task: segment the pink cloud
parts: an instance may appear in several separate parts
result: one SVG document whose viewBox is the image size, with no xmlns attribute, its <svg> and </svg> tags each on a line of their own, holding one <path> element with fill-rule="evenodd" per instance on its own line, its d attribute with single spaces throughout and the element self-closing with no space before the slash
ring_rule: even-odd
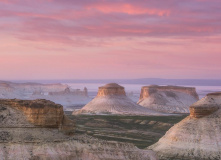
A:
<svg viewBox="0 0 221 160">
<path fill-rule="evenodd" d="M 86 7 L 87 9 L 92 10 L 94 9 L 104 13 L 125 13 L 130 15 L 143 14 L 155 15 L 162 16 L 168 16 L 170 13 L 170 11 L 168 10 L 153 9 L 151 9 L 144 7 L 138 7 L 131 4 L 125 3 L 121 3 L 123 4 L 99 4 L 91 5 Z"/>
<path fill-rule="evenodd" d="M 220 46 L 221 40 L 221 12 L 220 8 L 221 2 L 216 0 L 190 0 L 182 1 L 172 0 L 168 1 L 162 0 L 145 0 L 141 1 L 127 0 L 118 1 L 98 0 L 93 1 L 87 0 L 81 1 L 71 0 L 31 1 L 27 0 L 15 1 L 0 0 L 1 5 L 0 38 L 0 46 L 1 50 L 0 57 L 0 68 L 5 68 L 1 72 L 2 77 L 16 78 L 20 79 L 24 78 L 28 79 L 41 77 L 42 78 L 95 78 L 138 78 L 145 77 L 178 78 L 206 78 L 210 76 L 221 78 L 219 73 L 221 68 L 219 61 L 221 48 Z"/>
<path fill-rule="evenodd" d="M 193 5 L 190 8 L 183 6 L 177 2 L 173 4 L 170 8 L 167 3 L 163 1 L 157 5 L 157 3 L 152 1 L 147 1 L 150 3 L 135 3 L 131 1 L 123 1 L 116 3 L 112 3 L 109 1 L 96 1 L 92 3 L 89 1 L 85 1 L 77 3 L 76 8 L 66 7 L 66 3 L 58 3 L 62 5 L 58 7 L 53 1 L 46 1 L 51 5 L 44 8 L 39 11 L 37 10 L 30 11 L 29 9 L 17 9 L 13 10 L 3 9 L 0 15 L 4 18 L 11 17 L 15 18 L 15 22 L 20 21 L 18 29 L 22 35 L 20 37 L 29 37 L 34 40 L 36 36 L 40 36 L 40 33 L 44 34 L 41 36 L 62 37 L 66 36 L 66 39 L 71 39 L 71 36 L 95 36 L 99 37 L 110 36 L 165 36 L 196 35 L 215 34 L 219 33 L 221 27 L 219 23 L 217 23 L 221 17 L 217 14 L 213 14 L 210 10 L 202 11 L 201 8 L 206 6 L 205 2 L 201 2 L 203 6 L 195 6 L 197 1 L 192 1 Z M 46 36 L 44 33 L 44 30 L 48 32 Z M 22 3 L 30 1 L 19 1 Z M 74 2 L 66 1 L 72 4 Z M 193 10 L 194 6 L 197 10 Z M 42 1 L 38 3 L 45 3 Z M 200 18 L 202 17 L 209 17 L 207 18 Z M 59 34 L 63 36 L 55 35 Z M 165 5 L 165 7 L 161 6 Z"/>
</svg>

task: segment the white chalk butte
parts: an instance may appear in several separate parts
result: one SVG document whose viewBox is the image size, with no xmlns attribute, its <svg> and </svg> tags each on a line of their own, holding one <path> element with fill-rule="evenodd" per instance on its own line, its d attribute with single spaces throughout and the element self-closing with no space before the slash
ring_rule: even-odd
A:
<svg viewBox="0 0 221 160">
<path fill-rule="evenodd" d="M 196 93 L 196 89 L 191 87 L 170 86 L 162 86 L 152 85 L 150 86 L 146 86 L 142 87 L 140 97 L 140 101 L 139 99 L 138 104 L 144 107 L 157 111 L 165 113 L 189 113 L 189 106 L 199 100 L 198 94 Z"/>
<path fill-rule="evenodd" d="M 100 87 L 99 86 L 99 90 L 97 96 L 90 102 L 80 110 L 76 112 L 73 112 L 73 114 L 120 114 L 139 115 L 160 115 L 161 113 L 142 107 L 135 103 L 130 99 L 127 97 L 125 92 L 124 87 L 121 86 L 115 83 L 111 83 L 104 86 Z"/>
<path fill-rule="evenodd" d="M 168 131 L 165 136 L 164 136 L 155 144 L 148 148 L 156 152 L 159 156 L 160 159 L 204 159 L 221 159 L 221 92 L 216 93 L 212 93 L 207 95 L 207 96 L 190 106 L 190 116 L 189 116 L 177 124 Z"/>
</svg>

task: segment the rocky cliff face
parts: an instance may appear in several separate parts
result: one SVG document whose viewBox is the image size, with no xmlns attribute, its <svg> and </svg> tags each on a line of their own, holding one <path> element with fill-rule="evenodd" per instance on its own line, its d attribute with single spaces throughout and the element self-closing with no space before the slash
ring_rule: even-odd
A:
<svg viewBox="0 0 221 160">
<path fill-rule="evenodd" d="M 159 86 L 154 85 L 150 86 L 146 86 L 142 87 L 140 97 L 138 104 L 144 107 L 158 111 L 166 113 L 189 113 L 189 106 L 198 100 L 199 100 L 199 98 L 196 92 L 195 88 L 188 87 L 168 86 Z"/>
<path fill-rule="evenodd" d="M 161 113 L 142 107 L 133 102 L 132 100 L 127 97 L 125 92 L 124 87 L 114 83 L 111 83 L 99 88 L 99 90 L 97 96 L 90 102 L 80 110 L 76 112 L 73 112 L 73 114 L 121 114 L 140 115 L 162 115 Z"/>
<path fill-rule="evenodd" d="M 121 95 L 126 96 L 126 94 L 124 89 L 125 88 L 115 83 L 111 83 L 109 84 L 104 85 L 106 86 L 99 87 L 99 88 L 98 92 L 97 97 L 107 96 L 116 95 L 114 96 Z"/>
<path fill-rule="evenodd" d="M 10 100 L 6 99 L 0 99 L 0 104 L 6 106 L 10 106 L 10 107 L 20 111 L 25 115 L 27 121 L 36 126 L 41 127 L 59 128 L 63 129 L 67 131 L 65 126 L 69 126 L 70 128 L 68 129 L 74 130 L 74 123 L 70 121 L 68 121 L 64 114 L 62 106 L 50 101 L 41 99 L 32 101 L 30 100 L 20 100 L 14 99 Z"/>
<path fill-rule="evenodd" d="M 192 87 L 188 87 L 172 86 L 161 86 L 153 85 L 151 86 L 146 86 L 142 87 L 140 96 L 140 100 L 147 98 L 152 94 L 158 91 L 165 91 L 178 92 L 185 93 L 191 95 L 197 99 L 199 99 L 197 92 L 196 94 L 196 89 Z"/>
<path fill-rule="evenodd" d="M 109 142 L 82 135 L 72 135 L 66 134 L 60 131 L 68 131 L 72 130 L 74 126 L 73 122 L 63 115 L 61 109 L 62 107 L 51 102 L 43 100 L 32 101 L 10 100 L 0 100 L 0 160 L 28 159 L 39 160 L 43 159 L 52 160 L 56 159 L 61 160 L 100 160 L 141 160 L 145 159 L 150 160 L 155 160 L 157 159 L 153 152 L 139 149 L 130 144 L 113 142 Z M 50 120 L 46 120 L 47 115 Z M 51 115 L 55 113 L 55 116 Z"/>
<path fill-rule="evenodd" d="M 195 103 L 190 107 L 191 114 L 186 118 L 177 124 L 168 131 L 165 136 L 161 138 L 158 142 L 150 147 L 149 148 L 157 152 L 161 160 L 162 159 L 195 159 L 221 159 L 221 124 L 221 93 L 214 93 L 212 94 L 208 94 L 206 97 Z"/>
<path fill-rule="evenodd" d="M 207 96 L 199 101 L 195 103 L 191 106 L 190 106 L 189 110 L 190 108 L 190 117 L 196 118 L 200 118 L 211 114 L 215 112 L 219 109 L 220 106 L 218 105 L 221 101 L 221 99 L 219 99 L 221 96 L 221 92 L 217 92 L 215 93 L 207 94 Z"/>
</svg>

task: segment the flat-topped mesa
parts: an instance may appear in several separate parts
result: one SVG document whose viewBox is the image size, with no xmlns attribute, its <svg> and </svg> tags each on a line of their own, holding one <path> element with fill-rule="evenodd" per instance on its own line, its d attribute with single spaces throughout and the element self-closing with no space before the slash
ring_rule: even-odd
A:
<svg viewBox="0 0 221 160">
<path fill-rule="evenodd" d="M 137 103 L 142 106 L 153 110 L 165 113 L 189 113 L 189 106 L 199 100 L 198 94 L 196 93 L 196 89 L 191 87 L 170 86 L 162 86 L 152 85 L 150 86 L 146 86 L 142 87 L 139 101 Z"/>
<path fill-rule="evenodd" d="M 219 109 L 221 108 L 221 92 L 217 92 L 213 93 L 207 94 L 208 95 L 197 102 L 195 103 L 191 106 L 190 105 L 189 111 L 190 109 L 190 117 L 195 118 L 200 118 L 211 114 L 215 112 Z"/>
<path fill-rule="evenodd" d="M 107 114 L 136 115 L 162 115 L 162 113 L 157 112 L 143 107 L 137 104 L 127 97 L 125 92 L 124 87 L 121 86 L 115 83 L 111 83 L 104 86 L 100 87 L 97 95 L 94 99 L 87 104 L 81 109 L 73 112 L 74 115 L 79 114 Z"/>
<path fill-rule="evenodd" d="M 191 95 L 197 99 L 199 99 L 199 97 L 197 93 L 196 94 L 196 89 L 194 87 L 190 87 L 174 86 L 161 86 L 155 85 L 151 85 L 149 86 L 143 86 L 141 90 L 140 99 L 140 100 L 144 99 L 148 97 L 152 94 L 158 91 L 173 91 L 185 93 Z"/>
<path fill-rule="evenodd" d="M 63 108 L 61 105 L 53 103 L 53 102 L 45 100 L 32 100 L 34 101 L 28 100 L 23 100 L 13 99 L 11 100 L 0 100 L 0 103 L 6 105 L 10 106 L 14 108 L 22 111 L 26 116 L 28 121 L 33 124 L 37 126 L 48 127 L 54 127 L 56 128 L 60 126 L 61 125 L 64 113 L 63 112 Z"/>
<path fill-rule="evenodd" d="M 126 94 L 124 89 L 125 88 L 115 83 L 110 83 L 105 85 L 101 87 L 99 87 L 99 88 L 97 96 L 99 97 L 104 96 L 120 95 L 125 95 L 126 97 Z"/>
<path fill-rule="evenodd" d="M 34 125 L 40 127 L 54 128 L 58 128 L 66 132 L 71 131 L 75 128 L 74 123 L 65 116 L 63 110 L 63 106 L 54 103 L 54 102 L 42 99 L 33 100 L 29 100 L 7 99 L 0 99 L 0 104 L 11 107 L 18 110 L 23 112 L 26 117 L 27 120 Z"/>
</svg>

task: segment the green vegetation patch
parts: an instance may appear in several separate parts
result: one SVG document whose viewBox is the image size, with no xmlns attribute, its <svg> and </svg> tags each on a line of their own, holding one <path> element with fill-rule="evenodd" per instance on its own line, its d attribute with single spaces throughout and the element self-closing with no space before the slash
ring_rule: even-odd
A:
<svg viewBox="0 0 221 160">
<path fill-rule="evenodd" d="M 165 116 L 142 116 L 108 115 L 71 115 L 71 112 L 65 112 L 68 117 L 76 122 L 77 126 L 76 133 L 79 134 L 87 134 L 94 137 L 110 141 L 114 141 L 132 143 L 139 148 L 143 149 L 155 143 L 175 124 L 183 119 L 188 115 Z"/>
</svg>

